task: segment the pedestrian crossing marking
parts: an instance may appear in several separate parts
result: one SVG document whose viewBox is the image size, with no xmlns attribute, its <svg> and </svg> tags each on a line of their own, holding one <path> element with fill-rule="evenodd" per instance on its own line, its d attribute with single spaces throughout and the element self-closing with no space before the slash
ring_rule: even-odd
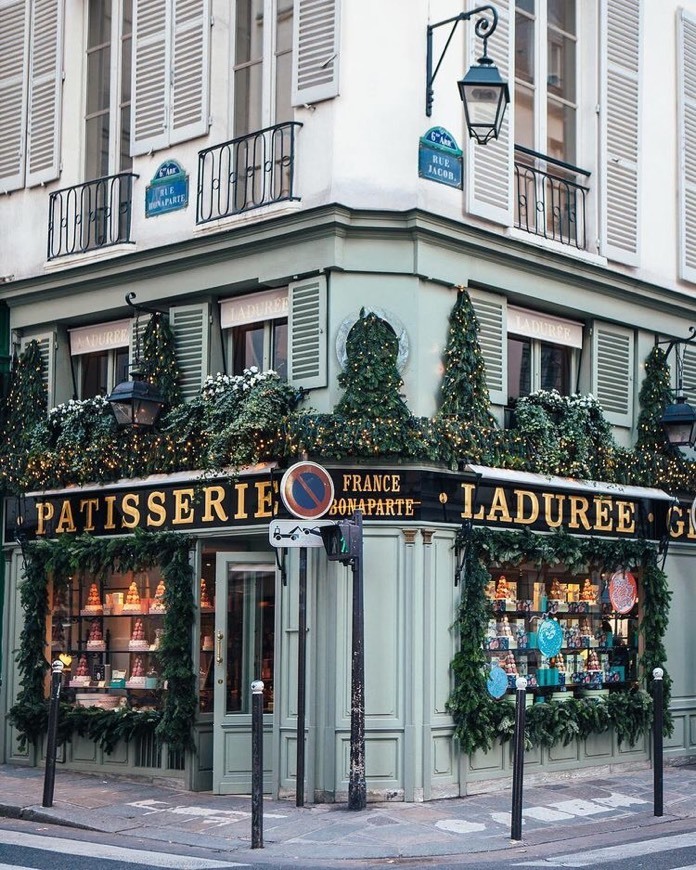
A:
<svg viewBox="0 0 696 870">
<path fill-rule="evenodd" d="M 16 831 L 0 830 L 0 845 L 11 845 L 68 855 L 117 860 L 132 864 L 137 864 L 152 868 L 168 868 L 168 870 L 213 870 L 237 867 L 247 867 L 251 865 L 241 863 L 192 857 L 162 852 L 135 849 L 92 842 L 85 842 L 66 838 L 48 837 Z M 2 864 L 0 870 L 5 870 Z"/>
<path fill-rule="evenodd" d="M 512 866 L 525 867 L 553 867 L 580 868 L 614 861 L 618 861 L 684 848 L 693 848 L 696 844 L 696 833 L 688 833 L 657 838 L 636 842 L 556 856 L 543 860 L 516 863 Z M 695 865 L 688 865 L 677 870 L 693 870 Z"/>
</svg>

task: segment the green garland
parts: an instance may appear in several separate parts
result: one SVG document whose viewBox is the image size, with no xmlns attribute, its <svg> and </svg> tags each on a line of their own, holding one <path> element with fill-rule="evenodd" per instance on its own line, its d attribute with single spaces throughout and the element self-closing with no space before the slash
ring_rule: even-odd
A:
<svg viewBox="0 0 696 870">
<path fill-rule="evenodd" d="M 470 528 L 460 531 L 456 545 L 458 552 L 463 553 L 462 592 L 456 625 L 460 639 L 460 647 L 452 662 L 454 685 L 446 706 L 455 723 L 455 735 L 465 753 L 490 750 L 497 739 L 508 740 L 513 736 L 515 712 L 514 704 L 507 700 L 496 701 L 487 693 L 486 680 L 487 657 L 484 652 L 485 632 L 492 610 L 484 592 L 491 577 L 487 566 L 493 564 L 518 565 L 527 561 L 537 565 L 563 563 L 570 571 L 601 564 L 606 570 L 635 567 L 641 571 L 643 591 L 643 616 L 640 627 L 643 638 L 643 651 L 639 663 L 647 684 L 651 685 L 653 667 L 665 667 L 666 652 L 663 641 L 668 621 L 670 596 L 666 575 L 658 568 L 656 546 L 644 540 L 622 541 L 573 537 L 563 530 L 547 535 L 538 535 L 528 531 L 514 532 Z M 619 742 L 633 744 L 649 729 L 652 719 L 652 699 L 646 690 L 614 692 L 603 700 L 581 699 L 532 705 L 526 716 L 526 738 L 528 745 L 550 746 L 601 733 L 613 726 Z M 673 723 L 669 710 L 671 678 L 664 672 L 665 734 L 672 734 Z"/>
<path fill-rule="evenodd" d="M 71 538 L 65 534 L 53 540 L 29 542 L 25 548 L 25 574 L 20 593 L 25 618 L 16 659 L 21 688 L 8 717 L 17 730 L 22 747 L 28 742 L 37 745 L 47 727 L 47 702 L 44 697 L 44 684 L 47 671 L 45 628 L 48 616 L 48 585 L 50 577 L 58 588 L 67 586 L 73 574 L 87 572 L 101 577 L 112 571 L 139 571 L 155 566 L 161 569 L 166 588 L 165 595 L 164 636 L 158 653 L 162 668 L 162 677 L 168 684 L 162 712 L 85 710 L 62 704 L 58 735 L 65 741 L 74 732 L 93 738 L 107 751 L 112 751 L 119 739 L 131 739 L 135 734 L 152 733 L 175 750 L 193 750 L 192 730 L 197 704 L 191 647 L 192 643 L 191 629 L 194 617 L 193 574 L 189 559 L 191 539 L 171 533 L 149 533 L 138 530 L 133 536 L 108 540 L 87 535 Z"/>
</svg>

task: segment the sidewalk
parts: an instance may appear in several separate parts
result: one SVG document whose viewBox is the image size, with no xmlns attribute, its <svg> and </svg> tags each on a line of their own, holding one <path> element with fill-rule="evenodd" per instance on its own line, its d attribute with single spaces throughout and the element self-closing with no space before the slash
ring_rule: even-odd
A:
<svg viewBox="0 0 696 870">
<path fill-rule="evenodd" d="M 493 851 L 521 845 L 510 841 L 511 790 L 419 804 L 391 803 L 368 804 L 364 811 L 349 811 L 345 804 L 308 805 L 298 809 L 292 801 L 264 800 L 263 850 L 251 850 L 251 802 L 249 796 L 218 796 L 207 793 L 194 793 L 128 779 L 106 778 L 56 769 L 54 807 L 42 808 L 44 770 L 0 764 L 0 815 L 176 844 L 233 851 L 235 860 L 303 859 L 309 862 L 331 859 L 413 858 Z M 658 820 L 653 816 L 653 772 L 647 769 L 572 778 L 537 786 L 524 786 L 522 842 L 532 845 L 637 828 L 695 818 L 696 765 L 664 768 L 664 816 Z"/>
</svg>

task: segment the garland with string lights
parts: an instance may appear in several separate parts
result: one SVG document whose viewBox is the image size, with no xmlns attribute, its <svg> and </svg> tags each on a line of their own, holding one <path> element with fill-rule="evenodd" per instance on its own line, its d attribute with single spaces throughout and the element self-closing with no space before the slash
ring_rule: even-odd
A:
<svg viewBox="0 0 696 870">
<path fill-rule="evenodd" d="M 499 565 L 509 569 L 528 562 L 537 566 L 560 564 L 572 571 L 598 566 L 607 571 L 633 567 L 641 572 L 643 593 L 642 618 L 639 629 L 643 638 L 643 650 L 638 663 L 648 685 L 655 667 L 665 668 L 666 654 L 664 639 L 668 621 L 670 594 L 666 576 L 657 563 L 657 548 L 649 542 L 641 540 L 613 540 L 577 538 L 562 530 L 544 536 L 525 530 L 518 532 L 475 528 L 458 532 L 457 549 L 463 555 L 462 589 L 456 625 L 461 643 L 452 663 L 454 685 L 446 706 L 455 723 L 455 735 L 465 753 L 489 750 L 497 740 L 508 741 L 513 735 L 515 716 L 514 704 L 508 700 L 495 701 L 487 691 L 488 660 L 484 650 L 486 627 L 494 612 L 485 592 L 491 578 L 489 565 Z M 652 699 L 648 692 L 636 686 L 632 690 L 611 692 L 607 698 L 569 700 L 562 702 L 548 701 L 531 707 L 526 716 L 526 742 L 530 746 L 563 744 L 614 728 L 619 742 L 633 745 L 648 733 L 652 720 Z M 665 736 L 672 733 L 674 724 L 668 710 L 672 680 L 664 670 Z"/>
<path fill-rule="evenodd" d="M 182 395 L 180 385 L 181 373 L 176 360 L 174 336 L 168 318 L 156 311 L 149 320 L 143 332 L 141 358 L 139 362 L 140 372 L 144 380 L 157 387 L 165 402 L 165 408 L 174 407 L 182 403 Z"/>
<path fill-rule="evenodd" d="M 15 492 L 21 490 L 31 443 L 33 428 L 45 420 L 47 409 L 47 393 L 44 377 L 45 369 L 38 342 L 30 340 L 21 356 L 14 358 L 7 397 L 0 406 L 0 490 L 7 492 Z"/>
<path fill-rule="evenodd" d="M 175 751 L 193 750 L 192 730 L 197 704 L 191 646 L 195 607 L 193 593 L 193 575 L 189 557 L 192 539 L 172 533 L 149 533 L 138 530 L 133 536 L 108 540 L 89 535 L 74 537 L 63 535 L 55 539 L 30 542 L 24 546 L 25 570 L 20 592 L 24 621 L 16 658 L 20 689 L 8 717 L 18 732 L 20 743 L 38 745 L 47 728 L 48 702 L 44 697 L 44 681 L 50 665 L 46 658 L 46 623 L 49 616 L 49 585 L 68 594 L 73 576 L 88 574 L 100 579 L 114 570 L 122 573 L 158 567 L 165 582 L 163 637 L 157 652 L 162 678 L 167 684 L 162 711 L 85 709 L 61 703 L 59 725 L 60 740 L 65 741 L 74 732 L 92 738 L 109 753 L 118 741 L 131 739 L 136 735 L 153 734 Z"/>
</svg>

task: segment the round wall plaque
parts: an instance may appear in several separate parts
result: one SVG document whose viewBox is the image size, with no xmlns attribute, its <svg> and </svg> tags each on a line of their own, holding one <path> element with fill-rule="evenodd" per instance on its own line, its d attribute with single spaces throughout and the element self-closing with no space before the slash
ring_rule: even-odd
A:
<svg viewBox="0 0 696 870">
<path fill-rule="evenodd" d="M 622 571 L 617 571 L 612 576 L 609 582 L 609 595 L 612 606 L 615 612 L 622 614 L 628 613 L 633 607 L 637 598 L 637 584 L 635 578 L 630 572 Z"/>
</svg>

